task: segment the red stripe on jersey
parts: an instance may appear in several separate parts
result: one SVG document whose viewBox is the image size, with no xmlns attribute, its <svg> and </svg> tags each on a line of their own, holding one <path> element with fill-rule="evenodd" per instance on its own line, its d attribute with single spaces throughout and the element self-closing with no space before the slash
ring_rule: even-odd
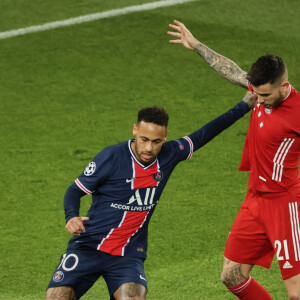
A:
<svg viewBox="0 0 300 300">
<path fill-rule="evenodd" d="M 153 187 L 158 185 L 158 180 L 157 182 L 154 178 L 156 173 L 159 177 L 159 169 L 157 160 L 150 168 L 145 169 L 141 166 L 134 160 L 133 161 L 133 165 L 134 171 L 133 169 L 134 176 L 133 185 L 133 189 L 145 188 L 149 187 Z"/>
<path fill-rule="evenodd" d="M 92 192 L 90 191 L 82 185 L 83 184 L 79 181 L 78 177 L 75 181 L 75 182 L 79 188 L 83 191 L 88 194 L 92 194 Z"/>
<path fill-rule="evenodd" d="M 125 246 L 129 243 L 129 241 L 134 235 L 143 225 L 149 212 L 150 211 L 138 212 L 133 212 L 125 211 L 123 217 L 123 218 L 119 225 L 119 227 L 112 229 L 108 236 L 104 239 L 98 247 L 98 250 L 111 254 L 111 255 L 124 256 L 124 250 Z"/>
<path fill-rule="evenodd" d="M 192 156 L 194 149 L 193 143 L 191 139 L 187 136 L 185 136 L 184 139 L 186 139 L 188 142 L 190 146 L 190 152 L 187 158 L 185 159 L 189 160 Z"/>
</svg>

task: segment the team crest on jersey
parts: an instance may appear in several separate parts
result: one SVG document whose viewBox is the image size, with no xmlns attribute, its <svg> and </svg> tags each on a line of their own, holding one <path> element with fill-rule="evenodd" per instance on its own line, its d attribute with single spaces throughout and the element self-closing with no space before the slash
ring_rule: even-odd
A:
<svg viewBox="0 0 300 300">
<path fill-rule="evenodd" d="M 267 114 L 271 114 L 272 113 L 272 109 L 265 108 L 265 113 Z"/>
<path fill-rule="evenodd" d="M 94 162 L 90 162 L 87 166 L 84 171 L 84 175 L 89 176 L 91 176 L 95 171 L 96 167 L 96 163 Z"/>
<path fill-rule="evenodd" d="M 64 278 L 64 273 L 61 271 L 57 271 L 53 276 L 53 281 L 56 282 L 61 282 Z"/>
<path fill-rule="evenodd" d="M 159 173 L 153 174 L 153 179 L 157 181 L 158 182 L 160 182 L 163 178 L 163 173 L 160 171 L 157 172 Z"/>
</svg>

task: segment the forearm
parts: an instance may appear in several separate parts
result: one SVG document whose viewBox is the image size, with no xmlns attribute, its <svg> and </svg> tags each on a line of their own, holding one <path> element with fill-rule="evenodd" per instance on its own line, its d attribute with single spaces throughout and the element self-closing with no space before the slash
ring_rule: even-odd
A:
<svg viewBox="0 0 300 300">
<path fill-rule="evenodd" d="M 200 42 L 193 46 L 193 51 L 199 55 L 218 73 L 223 77 L 235 84 L 247 89 L 248 87 L 248 83 L 246 77 L 246 72 L 241 69 L 238 65 L 229 59 L 217 53 L 205 45 Z"/>
<path fill-rule="evenodd" d="M 234 107 L 222 115 L 210 122 L 205 125 L 200 129 L 188 136 L 192 140 L 194 147 L 194 151 L 202 147 L 223 131 L 229 127 L 242 117 L 248 112 L 250 111 L 250 107 L 243 100 Z"/>
<path fill-rule="evenodd" d="M 66 222 L 68 222 L 71 218 L 79 216 L 80 204 L 80 199 L 85 193 L 80 190 L 76 185 L 74 182 L 67 190 L 64 197 L 64 206 Z"/>
</svg>

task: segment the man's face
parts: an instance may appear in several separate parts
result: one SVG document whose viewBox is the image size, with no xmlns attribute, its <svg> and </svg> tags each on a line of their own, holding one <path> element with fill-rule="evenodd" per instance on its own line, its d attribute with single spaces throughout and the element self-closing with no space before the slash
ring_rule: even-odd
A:
<svg viewBox="0 0 300 300">
<path fill-rule="evenodd" d="M 133 124 L 133 134 L 136 138 L 134 143 L 132 143 L 132 149 L 136 157 L 142 164 L 147 165 L 151 164 L 155 160 L 161 149 L 163 143 L 166 139 L 168 131 L 166 127 L 142 121 L 138 124 Z"/>
<path fill-rule="evenodd" d="M 253 92 L 258 95 L 257 103 L 261 104 L 265 107 L 269 109 L 273 109 L 279 105 L 282 101 L 288 94 L 289 90 L 289 83 L 285 81 L 282 83 L 273 83 L 275 84 L 268 83 L 258 86 L 257 87 L 253 86 Z"/>
</svg>

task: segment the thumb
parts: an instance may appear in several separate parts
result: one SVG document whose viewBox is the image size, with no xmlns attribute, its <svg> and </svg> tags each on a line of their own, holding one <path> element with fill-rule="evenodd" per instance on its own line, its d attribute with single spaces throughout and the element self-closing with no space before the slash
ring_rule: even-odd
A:
<svg viewBox="0 0 300 300">
<path fill-rule="evenodd" d="M 89 220 L 89 217 L 80 217 L 80 219 L 83 223 L 84 222 Z"/>
</svg>

